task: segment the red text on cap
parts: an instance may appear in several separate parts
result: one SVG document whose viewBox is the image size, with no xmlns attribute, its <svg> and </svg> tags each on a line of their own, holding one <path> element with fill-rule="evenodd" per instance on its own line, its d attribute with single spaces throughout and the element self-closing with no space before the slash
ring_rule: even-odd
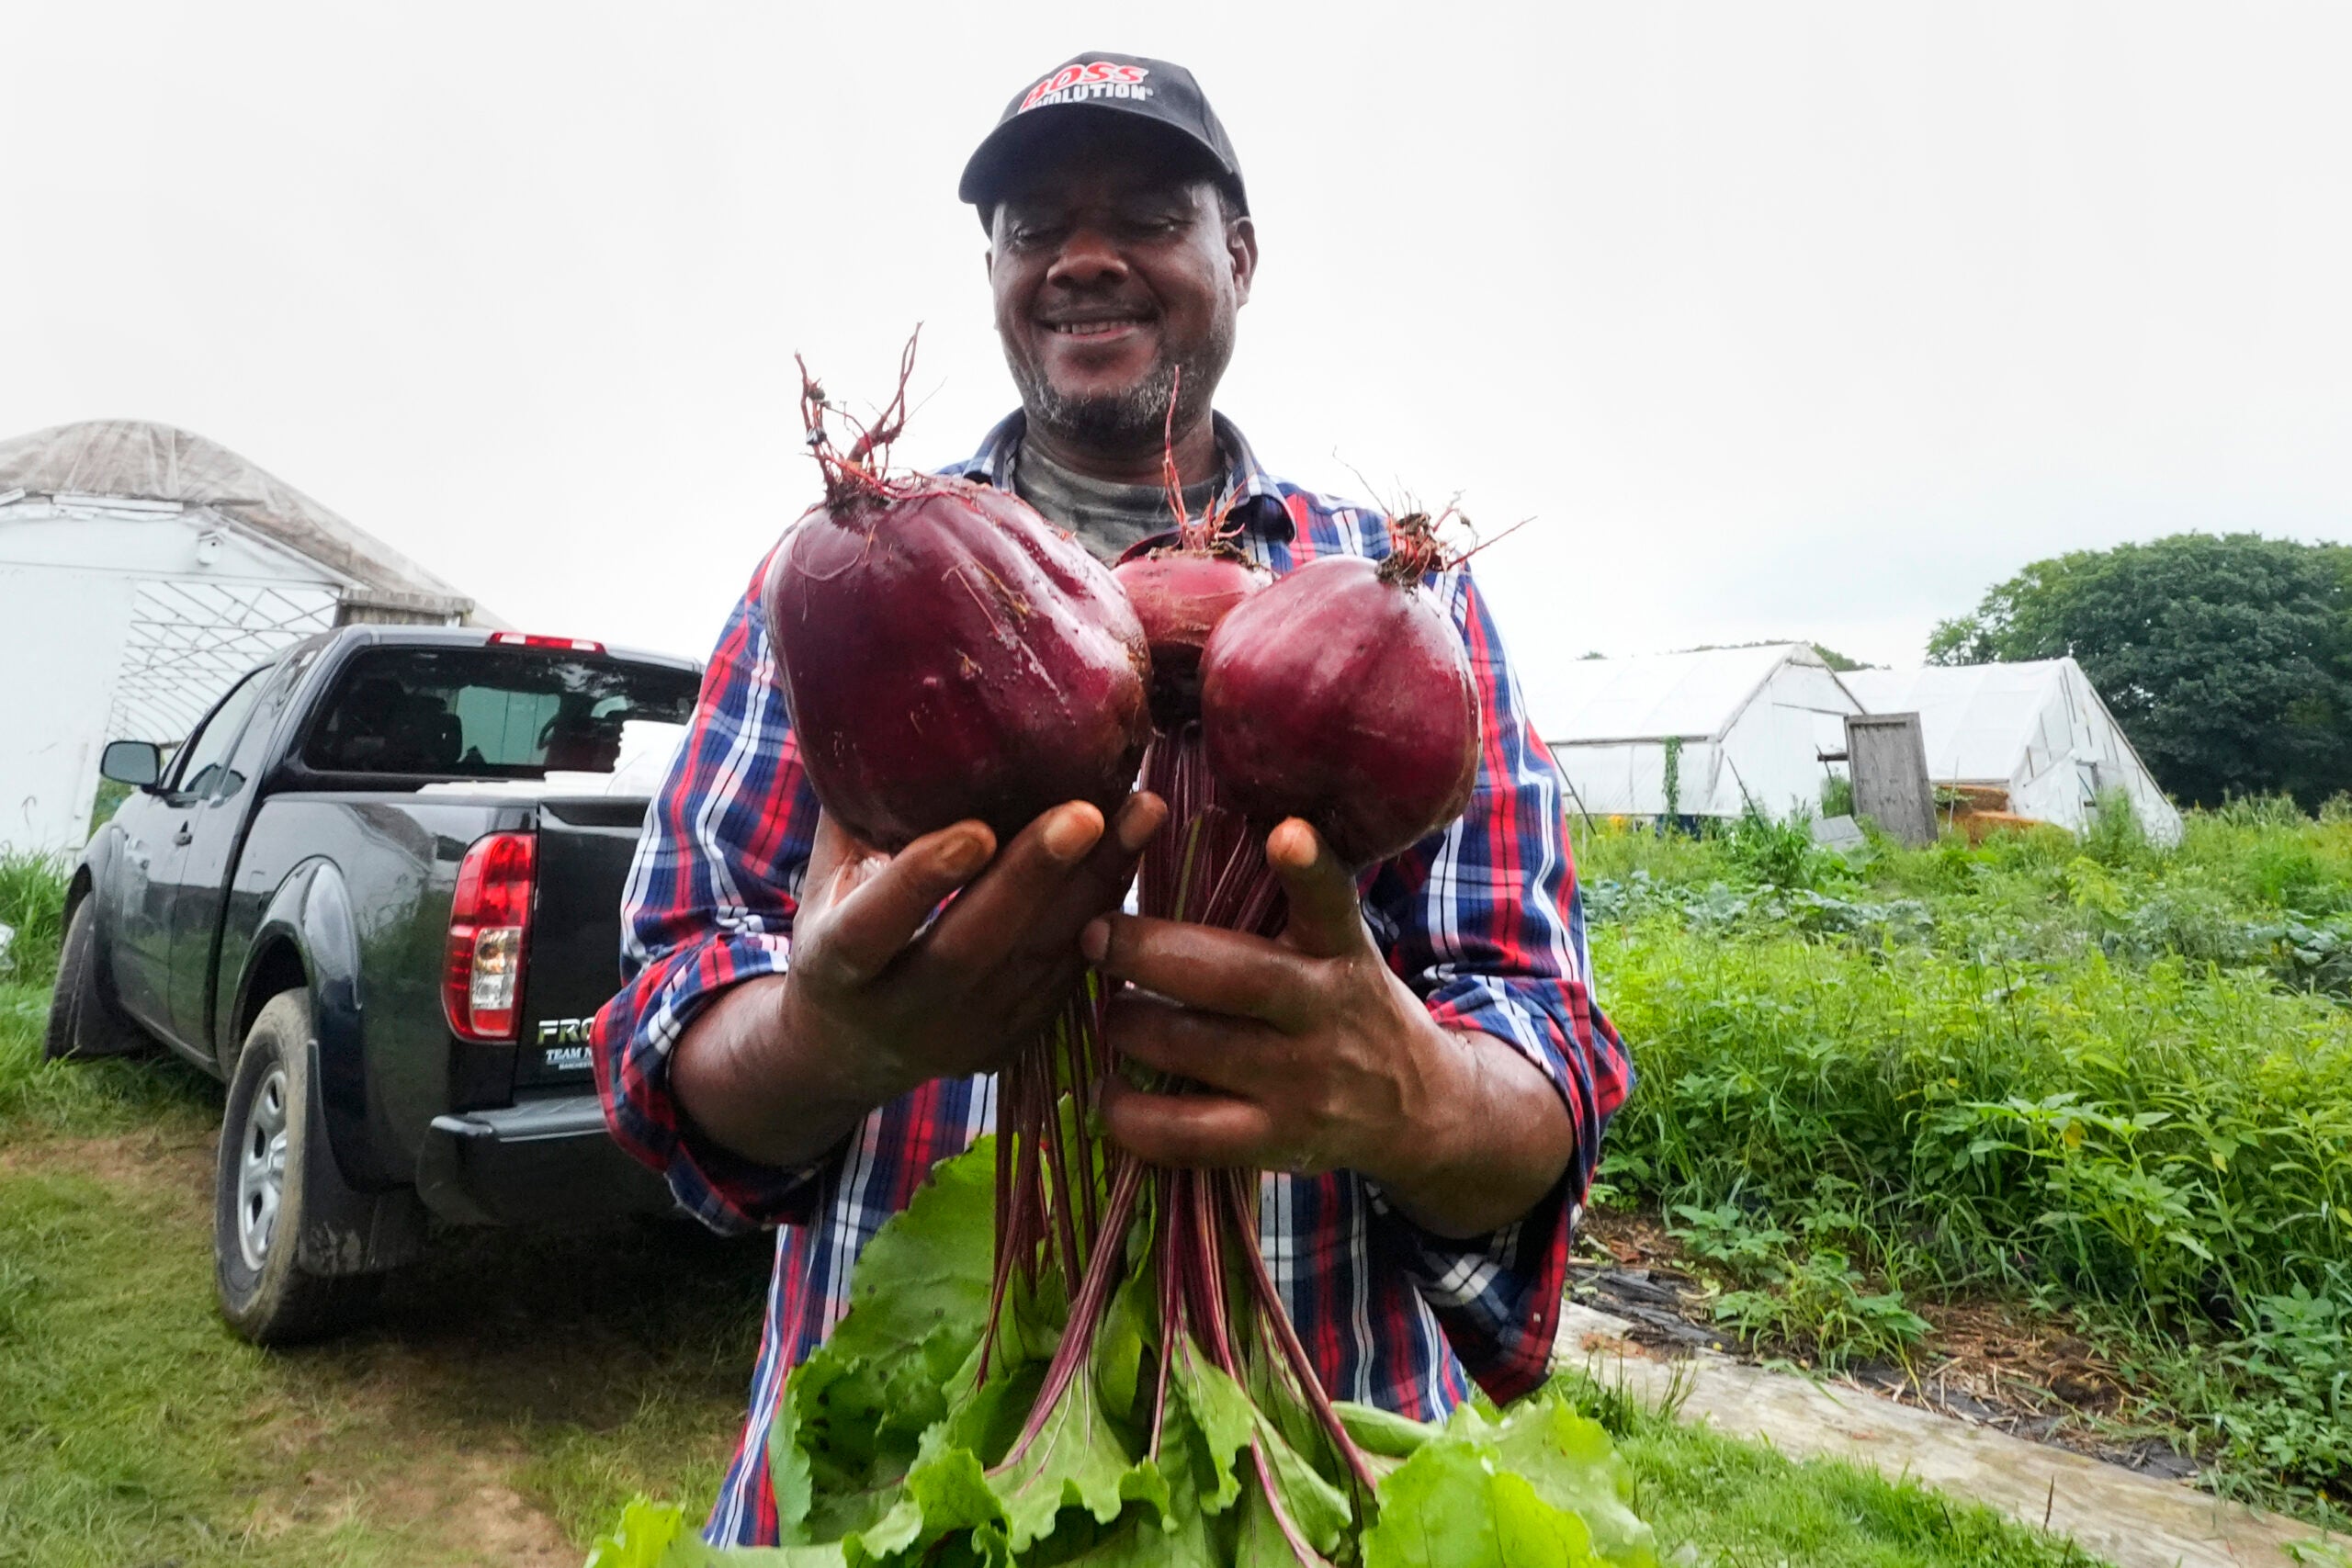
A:
<svg viewBox="0 0 2352 1568">
<path fill-rule="evenodd" d="M 1023 99 L 1017 112 L 1024 112 L 1046 101 L 1063 101 L 1057 96 L 1076 88 L 1117 87 L 1135 88 L 1149 73 L 1147 67 L 1102 61 L 1068 65 L 1035 85 Z M 1073 95 L 1077 96 L 1100 96 L 1105 94 L 1097 91 Z"/>
</svg>

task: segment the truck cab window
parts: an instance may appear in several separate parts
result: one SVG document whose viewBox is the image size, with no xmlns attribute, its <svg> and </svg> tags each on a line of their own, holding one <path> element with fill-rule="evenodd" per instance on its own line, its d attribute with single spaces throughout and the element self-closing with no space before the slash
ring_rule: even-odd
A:
<svg viewBox="0 0 2352 1568">
<path fill-rule="evenodd" d="M 342 676 L 305 741 L 301 761 L 313 772 L 401 774 L 445 778 L 544 778 L 548 773 L 613 773 L 633 725 L 682 726 L 690 716 L 699 681 L 694 672 L 597 657 L 500 648 L 481 649 L 388 649 L 357 656 Z"/>
<path fill-rule="evenodd" d="M 270 744 L 291 695 L 314 660 L 317 649 L 300 649 L 255 682 L 259 693 L 241 739 L 236 743 L 211 792 L 216 799 L 229 799 L 244 787 L 270 753 Z"/>
<path fill-rule="evenodd" d="M 264 682 L 259 671 L 245 676 L 212 711 L 182 750 L 170 792 L 184 795 L 199 795 L 209 792 L 222 782 L 228 753 L 260 695 Z"/>
</svg>

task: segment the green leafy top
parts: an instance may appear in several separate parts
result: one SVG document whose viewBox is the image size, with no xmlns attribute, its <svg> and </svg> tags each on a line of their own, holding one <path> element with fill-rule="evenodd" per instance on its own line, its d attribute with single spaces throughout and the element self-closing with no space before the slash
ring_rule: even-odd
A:
<svg viewBox="0 0 2352 1568">
<path fill-rule="evenodd" d="M 724 1550 L 703 1545 L 674 1508 L 636 1502 L 590 1557 L 590 1568 L 859 1568 L 876 1564 L 1130 1568 L 1283 1568 L 1312 1557 L 1367 1568 L 1642 1568 L 1655 1562 L 1648 1531 L 1629 1508 L 1630 1483 L 1604 1432 L 1546 1393 L 1494 1416 L 1466 1405 L 1437 1427 L 1356 1404 L 1340 1407 L 1345 1427 L 1385 1473 L 1367 1500 L 1329 1447 L 1284 1431 L 1246 1387 L 1182 1338 L 1166 1348 L 1139 1258 L 1093 1342 L 1091 1363 L 1027 1444 L 1014 1447 L 1068 1309 L 1049 1285 L 1011 1296 L 986 1383 L 976 1375 L 990 1287 L 993 1148 L 986 1140 L 939 1168 L 908 1209 L 883 1225 L 856 1265 L 850 1309 L 826 1343 L 790 1376 L 769 1450 L 785 1547 Z M 1147 1426 L 1162 1354 L 1169 1354 L 1167 1413 L 1157 1433 Z"/>
</svg>

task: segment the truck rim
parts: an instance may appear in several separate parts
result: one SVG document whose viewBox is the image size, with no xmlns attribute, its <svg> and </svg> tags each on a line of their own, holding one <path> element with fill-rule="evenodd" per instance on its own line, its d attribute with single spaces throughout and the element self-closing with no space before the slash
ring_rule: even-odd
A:
<svg viewBox="0 0 2352 1568">
<path fill-rule="evenodd" d="M 287 1151 L 287 1075 L 283 1066 L 273 1066 L 256 1089 L 249 1110 L 241 1155 L 237 1192 L 239 1244 L 246 1265 L 257 1272 L 266 1261 L 283 1193 Z"/>
</svg>

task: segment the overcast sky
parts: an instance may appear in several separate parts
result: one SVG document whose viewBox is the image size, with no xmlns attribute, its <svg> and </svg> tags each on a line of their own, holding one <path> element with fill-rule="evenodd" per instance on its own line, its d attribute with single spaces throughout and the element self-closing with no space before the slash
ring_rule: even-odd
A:
<svg viewBox="0 0 2352 1568">
<path fill-rule="evenodd" d="M 1220 402 L 1279 473 L 1347 492 L 1396 486 L 1463 502 L 1485 525 L 1538 519 L 1478 562 L 1521 661 L 1791 636 L 1880 661 L 1916 662 L 1929 627 L 2030 558 L 2191 527 L 2352 539 L 2352 6 L 2222 4 L 1348 6 L 119 6 L 11 5 L 0 116 L 0 436 L 96 416 L 169 421 L 231 446 L 528 628 L 702 653 L 764 547 L 815 492 L 792 404 L 797 348 L 837 392 L 886 392 L 900 340 L 922 321 L 922 411 L 899 455 L 929 466 L 963 454 L 1014 400 L 989 324 L 978 224 L 953 196 L 959 164 L 1015 89 L 1081 49 L 1157 53 L 1192 66 L 1232 132 L 1249 181 L 1264 260 Z"/>
</svg>

